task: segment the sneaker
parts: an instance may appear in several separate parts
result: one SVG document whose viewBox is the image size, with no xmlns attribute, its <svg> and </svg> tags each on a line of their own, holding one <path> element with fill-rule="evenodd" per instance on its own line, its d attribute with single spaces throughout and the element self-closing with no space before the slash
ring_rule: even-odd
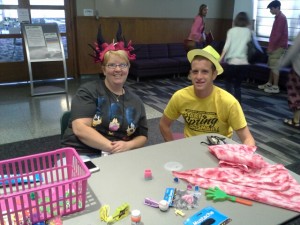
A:
<svg viewBox="0 0 300 225">
<path fill-rule="evenodd" d="M 269 93 L 279 93 L 280 91 L 278 86 L 270 86 L 272 87 L 268 87 L 264 89 L 264 92 Z"/>
<path fill-rule="evenodd" d="M 272 86 L 272 84 L 268 83 L 262 85 L 258 85 L 258 88 L 262 90 L 264 90 L 264 89 Z"/>
</svg>

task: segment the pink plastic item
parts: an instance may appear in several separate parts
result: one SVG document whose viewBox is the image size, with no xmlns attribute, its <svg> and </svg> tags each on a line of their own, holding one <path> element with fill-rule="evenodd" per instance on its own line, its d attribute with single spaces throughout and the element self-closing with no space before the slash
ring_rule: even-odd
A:
<svg viewBox="0 0 300 225">
<path fill-rule="evenodd" d="M 91 175 L 89 171 L 85 166 L 75 149 L 71 148 L 63 148 L 44 153 L 0 161 L 0 181 L 2 184 L 0 199 L 0 224 L 5 225 L 26 224 L 25 220 L 29 220 L 33 223 L 47 220 L 58 215 L 62 216 L 81 211 L 85 209 L 86 202 L 87 180 Z M 30 183 L 25 181 L 31 180 Z M 40 179 L 36 179 L 37 175 Z"/>
<path fill-rule="evenodd" d="M 193 203 L 194 199 L 193 195 L 189 194 L 182 196 L 182 199 L 186 202 L 191 205 Z"/>
<path fill-rule="evenodd" d="M 150 169 L 146 169 L 144 172 L 144 178 L 147 180 L 151 180 L 152 178 L 152 171 Z"/>
<path fill-rule="evenodd" d="M 184 134 L 182 133 L 174 133 L 172 134 L 174 139 L 175 140 L 183 139 L 184 138 Z"/>
</svg>

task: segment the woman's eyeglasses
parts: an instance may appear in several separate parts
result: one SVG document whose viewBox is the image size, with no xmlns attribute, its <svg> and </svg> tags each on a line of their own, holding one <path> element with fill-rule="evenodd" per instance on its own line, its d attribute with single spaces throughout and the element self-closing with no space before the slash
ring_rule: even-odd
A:
<svg viewBox="0 0 300 225">
<path fill-rule="evenodd" d="M 117 64 L 112 63 L 110 64 L 105 65 L 110 69 L 116 69 L 118 67 L 122 70 L 128 68 L 128 64 L 125 63 Z"/>
</svg>

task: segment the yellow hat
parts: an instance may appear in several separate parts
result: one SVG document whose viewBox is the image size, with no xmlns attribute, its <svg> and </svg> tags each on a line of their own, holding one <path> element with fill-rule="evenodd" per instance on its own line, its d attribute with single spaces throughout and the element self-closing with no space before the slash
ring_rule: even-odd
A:
<svg viewBox="0 0 300 225">
<path fill-rule="evenodd" d="M 195 56 L 202 56 L 210 60 L 215 66 L 217 71 L 217 75 L 220 75 L 224 71 L 222 67 L 219 62 L 220 57 L 219 53 L 211 46 L 209 45 L 202 49 L 195 49 L 191 50 L 187 53 L 187 57 L 189 61 L 191 63 Z"/>
</svg>

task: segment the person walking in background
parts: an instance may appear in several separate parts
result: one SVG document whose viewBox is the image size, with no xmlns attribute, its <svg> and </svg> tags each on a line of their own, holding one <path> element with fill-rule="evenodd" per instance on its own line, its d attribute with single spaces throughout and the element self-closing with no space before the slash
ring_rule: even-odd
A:
<svg viewBox="0 0 300 225">
<path fill-rule="evenodd" d="M 190 33 L 187 39 L 186 40 L 186 47 L 187 51 L 197 48 L 202 48 L 204 43 L 206 39 L 205 32 L 205 18 L 208 12 L 208 6 L 204 4 L 203 4 L 199 7 L 199 11 L 198 14 L 194 19 L 194 21 L 192 25 Z"/>
<path fill-rule="evenodd" d="M 228 30 L 227 35 L 226 41 L 220 58 L 220 62 L 224 60 L 228 64 L 224 66 L 225 87 L 228 92 L 234 95 L 234 96 L 241 104 L 241 86 L 248 63 L 247 54 L 247 48 L 248 48 L 247 44 L 251 39 L 251 31 L 249 28 L 250 21 L 248 16 L 245 12 L 241 12 L 237 14 L 234 20 L 234 27 Z"/>
<path fill-rule="evenodd" d="M 283 67 L 292 64 L 292 69 L 289 75 L 286 87 L 287 87 L 288 101 L 289 108 L 290 108 L 293 113 L 293 118 L 287 118 L 283 120 L 284 124 L 294 127 L 299 129 L 300 127 L 300 32 L 294 41 L 293 44 L 288 50 L 281 61 L 280 62 L 279 67 Z"/>
<path fill-rule="evenodd" d="M 134 60 L 136 56 L 130 53 L 133 49 L 130 42 L 127 44 L 117 38 L 118 42 L 109 44 L 103 41 L 99 27 L 97 42 L 95 50 L 95 62 L 101 63 L 102 71 L 105 78 L 98 81 L 93 81 L 85 83 L 77 90 L 76 94 L 72 100 L 71 109 L 71 117 L 70 122 L 63 136 L 61 143 L 62 147 L 74 147 L 80 155 L 88 156 L 88 157 L 96 155 L 100 156 L 102 151 L 110 154 L 122 152 L 138 148 L 144 146 L 147 140 L 148 134 L 148 129 L 145 108 L 142 100 L 125 86 L 129 71 L 130 64 L 130 60 Z"/>
<path fill-rule="evenodd" d="M 288 46 L 288 26 L 286 17 L 281 11 L 281 5 L 280 1 L 274 0 L 266 7 L 269 8 L 272 15 L 275 15 L 275 19 L 273 24 L 271 33 L 267 50 L 268 56 L 268 65 L 270 69 L 269 79 L 267 83 L 262 85 L 258 85 L 258 88 L 263 90 L 267 93 L 279 93 L 280 91 L 278 84 L 279 80 L 280 71 L 278 69 L 278 63 L 280 58 L 284 53 Z"/>
<path fill-rule="evenodd" d="M 254 146 L 255 142 L 253 137 L 249 129 L 243 112 L 240 104 L 233 96 L 226 91 L 214 85 L 213 82 L 223 71 L 223 69 L 219 62 L 220 55 L 218 53 L 214 48 L 209 45 L 203 49 L 195 49 L 188 52 L 187 57 L 191 64 L 191 68 L 189 76 L 192 82 L 192 85 L 179 90 L 173 94 L 166 107 L 159 123 L 161 133 L 165 141 L 169 141 L 174 140 L 171 129 L 171 124 L 181 116 L 184 118 L 184 136 L 187 137 L 210 133 L 217 133 L 231 138 L 233 134 L 233 131 L 235 131 L 242 143 L 247 145 Z"/>
</svg>

